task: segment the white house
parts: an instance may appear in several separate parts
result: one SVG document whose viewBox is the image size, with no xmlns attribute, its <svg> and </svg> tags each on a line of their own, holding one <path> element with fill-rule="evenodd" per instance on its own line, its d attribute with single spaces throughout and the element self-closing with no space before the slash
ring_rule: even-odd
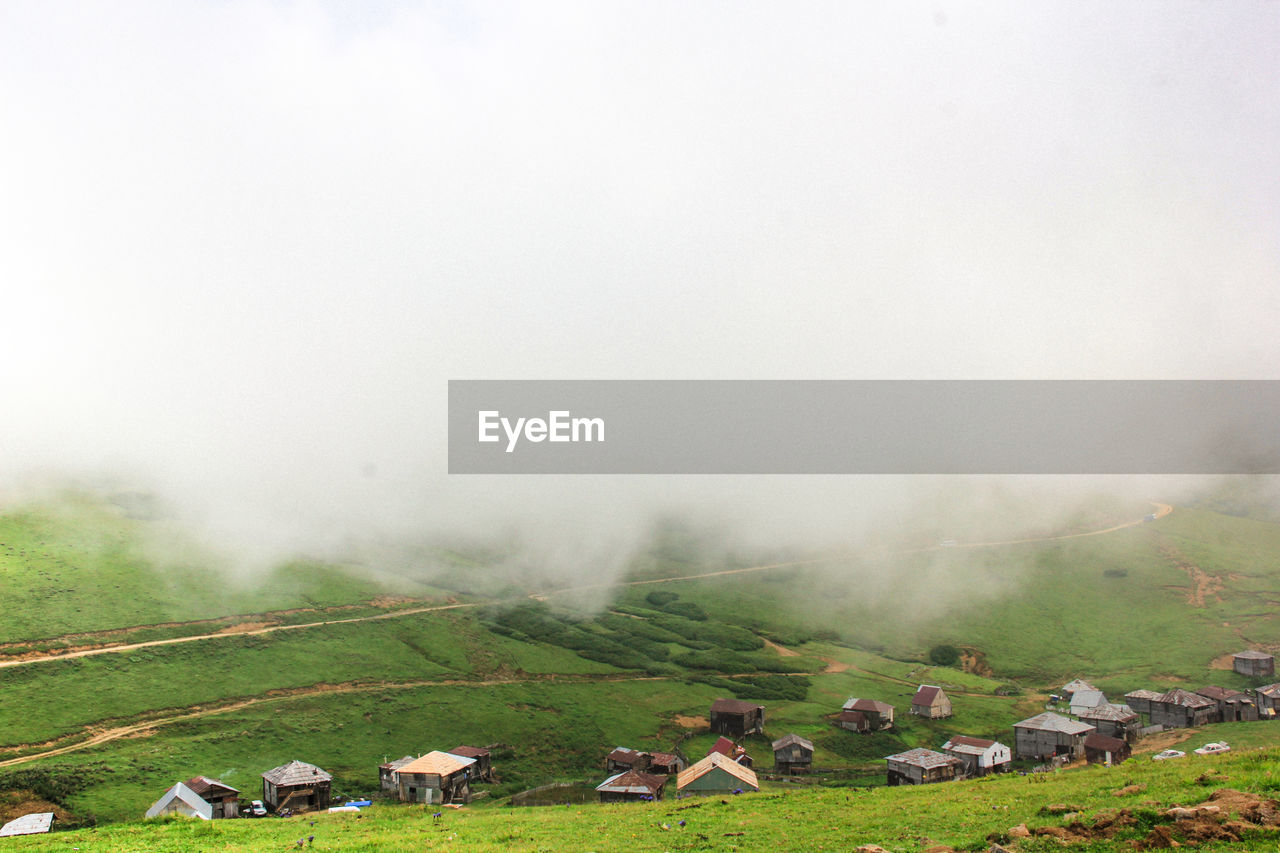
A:
<svg viewBox="0 0 1280 853">
<path fill-rule="evenodd" d="M 966 776 L 984 776 L 991 773 L 1008 772 L 1013 754 L 1008 746 L 992 740 L 963 736 L 954 736 L 941 747 L 943 752 L 960 760 L 962 765 L 962 774 Z"/>
</svg>

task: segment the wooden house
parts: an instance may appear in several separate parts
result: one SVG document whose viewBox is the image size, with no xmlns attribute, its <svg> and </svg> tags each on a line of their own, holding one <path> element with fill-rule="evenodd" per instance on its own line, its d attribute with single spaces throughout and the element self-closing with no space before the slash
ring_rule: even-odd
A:
<svg viewBox="0 0 1280 853">
<path fill-rule="evenodd" d="M 918 748 L 886 757 L 887 769 L 887 782 L 888 786 L 927 784 L 954 780 L 961 765 L 961 760 L 953 756 L 922 748 Z"/>
<path fill-rule="evenodd" d="M 648 753 L 619 746 L 607 755 L 605 761 L 605 771 L 611 773 L 621 773 L 632 770 L 645 772 L 650 769 L 652 762 L 652 756 Z"/>
<path fill-rule="evenodd" d="M 713 752 L 679 773 L 677 779 L 677 788 L 680 793 L 706 794 L 736 792 L 759 791 L 759 786 L 757 777 L 753 770 L 738 763 L 720 753 Z"/>
<path fill-rule="evenodd" d="M 1015 738 L 1015 750 L 1018 757 L 1043 759 L 1058 756 L 1078 757 L 1083 755 L 1083 738 L 1096 730 L 1093 726 L 1083 722 L 1073 720 L 1053 712 L 1045 712 L 1014 724 Z"/>
<path fill-rule="evenodd" d="M 812 768 L 812 763 L 814 748 L 812 742 L 796 734 L 790 733 L 772 743 L 775 760 L 775 768 L 777 772 L 787 774 L 808 773 Z"/>
<path fill-rule="evenodd" d="M 185 783 L 179 782 L 167 790 L 145 813 L 146 818 L 174 815 L 199 818 L 205 820 L 212 820 L 212 806 L 188 787 Z"/>
<path fill-rule="evenodd" d="M 858 711 L 845 710 L 836 716 L 835 723 L 837 726 L 846 730 L 865 734 L 873 731 L 871 724 L 866 715 Z"/>
<path fill-rule="evenodd" d="M 716 699 L 710 708 L 710 727 L 713 732 L 732 737 L 740 738 L 750 734 L 763 733 L 764 706 L 748 701 L 729 699 Z"/>
<path fill-rule="evenodd" d="M 416 759 L 414 755 L 407 755 L 394 761 L 387 762 L 379 766 L 379 777 L 380 787 L 382 791 L 390 793 L 397 791 L 397 785 L 395 777 L 395 771 Z"/>
<path fill-rule="evenodd" d="M 912 700 L 910 713 L 930 719 L 940 719 L 952 716 L 952 703 L 940 686 L 929 685 L 921 685 Z"/>
<path fill-rule="evenodd" d="M 403 802 L 418 802 L 434 804 L 469 801 L 470 795 L 468 769 L 476 760 L 439 751 L 433 751 L 399 768 L 396 772 L 398 798 Z"/>
<path fill-rule="evenodd" d="M 1151 723 L 1172 727 L 1192 727 L 1206 724 L 1214 721 L 1217 713 L 1217 705 L 1212 699 L 1176 688 L 1151 701 Z"/>
<path fill-rule="evenodd" d="M 184 783 L 192 792 L 211 805 L 211 815 L 213 819 L 238 817 L 239 809 L 239 790 L 224 784 L 217 780 L 202 776 L 196 776 Z"/>
<path fill-rule="evenodd" d="M 884 702 L 876 700 L 850 697 L 843 706 L 843 712 L 855 712 L 865 717 L 865 728 L 842 726 L 857 731 L 874 731 L 888 729 L 894 724 L 894 706 Z"/>
<path fill-rule="evenodd" d="M 1147 689 L 1138 689 L 1125 694 L 1126 704 L 1134 711 L 1140 714 L 1150 714 L 1151 706 L 1151 700 L 1159 698 L 1162 694 L 1158 692 Z"/>
<path fill-rule="evenodd" d="M 663 799 L 667 777 L 632 770 L 612 775 L 596 788 L 600 803 L 656 801 Z"/>
<path fill-rule="evenodd" d="M 263 802 L 271 812 L 286 808 L 296 811 L 307 810 L 325 810 L 330 806 L 331 775 L 316 766 L 295 760 L 263 773 Z"/>
<path fill-rule="evenodd" d="M 1109 766 L 1117 765 L 1129 758 L 1131 751 L 1129 743 L 1122 739 L 1112 737 L 1095 732 L 1088 735 L 1084 740 L 1084 749 L 1086 761 L 1092 764 L 1103 764 Z"/>
<path fill-rule="evenodd" d="M 1006 772 L 1010 769 L 1012 757 L 1009 747 L 992 740 L 963 736 L 954 736 L 944 744 L 941 751 L 961 761 L 956 775 L 964 777 L 984 776 L 993 773 Z"/>
<path fill-rule="evenodd" d="M 1280 710 L 1280 683 L 1255 688 L 1255 697 L 1260 719 L 1273 719 Z"/>
<path fill-rule="evenodd" d="M 1233 655 L 1233 668 L 1236 673 L 1251 677 L 1266 677 L 1275 675 L 1274 656 L 1268 653 L 1255 650 L 1244 650 Z"/>
<path fill-rule="evenodd" d="M 746 767 L 753 767 L 753 761 L 743 747 L 721 735 L 712 746 L 708 754 L 718 753 Z"/>
<path fill-rule="evenodd" d="M 685 768 L 686 762 L 676 753 L 652 752 L 650 756 L 650 766 L 648 772 L 658 775 L 665 775 L 676 774 Z"/>
<path fill-rule="evenodd" d="M 1140 716 L 1128 706 L 1109 703 L 1082 710 L 1078 716 L 1081 721 L 1093 726 L 1099 734 L 1132 742 L 1137 740 L 1141 733 L 1141 723 Z"/>
<path fill-rule="evenodd" d="M 1216 709 L 1215 722 L 1257 721 L 1259 717 L 1257 705 L 1253 699 L 1243 692 L 1232 689 L 1213 686 L 1207 686 L 1195 690 L 1196 694 L 1215 701 Z"/>
</svg>

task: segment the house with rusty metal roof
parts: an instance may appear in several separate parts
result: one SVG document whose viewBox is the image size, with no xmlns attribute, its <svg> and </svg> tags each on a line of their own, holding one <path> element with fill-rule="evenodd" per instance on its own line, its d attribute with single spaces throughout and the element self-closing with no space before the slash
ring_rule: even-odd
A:
<svg viewBox="0 0 1280 853">
<path fill-rule="evenodd" d="M 1217 704 L 1211 699 L 1176 687 L 1151 702 L 1151 723 L 1173 728 L 1180 727 L 1192 727 L 1207 724 L 1215 720 L 1217 713 Z"/>
<path fill-rule="evenodd" d="M 1280 682 L 1257 688 L 1254 691 L 1260 719 L 1273 719 L 1280 708 Z"/>
<path fill-rule="evenodd" d="M 1103 764 L 1107 766 L 1113 766 L 1121 763 L 1130 757 L 1131 749 L 1129 743 L 1125 740 L 1108 736 L 1096 732 L 1088 735 L 1084 741 L 1084 750 L 1087 763 L 1095 764 Z"/>
<path fill-rule="evenodd" d="M 1195 690 L 1197 694 L 1213 700 L 1217 710 L 1215 722 L 1257 721 L 1259 717 L 1258 709 L 1255 700 L 1247 694 L 1233 689 L 1214 686 L 1207 686 Z"/>
<path fill-rule="evenodd" d="M 857 712 L 866 720 L 866 729 L 844 726 L 859 731 L 871 731 L 887 729 L 894 724 L 894 706 L 882 701 L 855 697 L 851 697 L 843 704 L 843 711 Z"/>
<path fill-rule="evenodd" d="M 1080 757 L 1083 753 L 1083 739 L 1096 730 L 1094 726 L 1062 716 L 1053 712 L 1045 712 L 1014 724 L 1016 756 L 1024 758 L 1049 758 L 1057 756 Z"/>
<path fill-rule="evenodd" d="M 923 748 L 917 748 L 886 757 L 887 781 L 888 786 L 926 784 L 955 780 L 962 761 L 957 757 Z"/>
<path fill-rule="evenodd" d="M 276 811 L 287 808 L 295 811 L 308 810 L 323 810 L 329 808 L 332 776 L 315 765 L 295 760 L 263 773 L 263 800 L 269 810 Z"/>
<path fill-rule="evenodd" d="M 914 696 L 911 703 L 911 714 L 920 716 L 930 719 L 940 719 L 952 716 L 952 703 L 941 687 L 934 685 L 921 685 Z"/>
<path fill-rule="evenodd" d="M 1128 741 L 1134 741 L 1140 736 L 1141 724 L 1139 715 L 1127 705 L 1110 703 L 1085 709 L 1078 715 L 1081 721 L 1094 726 L 1098 733 L 1110 737 L 1118 738 Z"/>
<path fill-rule="evenodd" d="M 238 817 L 239 797 L 240 791 L 215 779 L 203 776 L 196 776 L 183 783 L 198 796 L 210 804 L 213 819 Z"/>
<path fill-rule="evenodd" d="M 1011 767 L 1012 755 L 1010 747 L 993 740 L 957 735 L 950 738 L 942 747 L 943 752 L 960 760 L 958 775 L 965 777 L 985 776 L 992 773 L 1007 772 Z"/>
<path fill-rule="evenodd" d="M 665 775 L 676 774 L 685 768 L 687 762 L 677 753 L 653 752 L 649 754 L 651 760 L 648 772 L 657 775 Z"/>
<path fill-rule="evenodd" d="M 1126 704 L 1134 711 L 1140 714 L 1150 714 L 1150 704 L 1152 699 L 1157 699 L 1162 695 L 1160 692 L 1147 689 L 1138 689 L 1125 694 Z"/>
<path fill-rule="evenodd" d="M 1266 677 L 1275 675 L 1274 658 L 1272 654 L 1256 650 L 1244 650 L 1233 655 L 1233 668 L 1236 673 L 1251 677 Z"/>
<path fill-rule="evenodd" d="M 494 781 L 491 753 L 489 749 L 464 745 L 449 750 L 450 754 L 466 758 L 474 758 L 474 763 L 468 769 L 469 781 Z"/>
<path fill-rule="evenodd" d="M 474 758 L 460 756 L 436 750 L 418 758 L 395 771 L 399 799 L 403 802 L 420 802 L 430 804 L 439 804 L 455 802 L 467 802 L 470 796 L 468 768 L 476 762 Z"/>
<path fill-rule="evenodd" d="M 609 777 L 596 788 L 600 803 L 651 801 L 657 801 L 663 799 L 667 777 L 633 770 L 629 770 Z"/>
<path fill-rule="evenodd" d="M 652 755 L 647 752 L 640 751 L 625 747 L 618 746 L 605 757 L 605 771 L 611 773 L 621 773 L 631 770 L 642 771 L 648 771 L 652 763 Z"/>
<path fill-rule="evenodd" d="M 677 779 L 677 788 L 682 793 L 706 794 L 736 792 L 759 791 L 758 778 L 753 770 L 734 761 L 730 758 L 718 752 L 711 752 L 705 757 L 679 773 Z"/>
<path fill-rule="evenodd" d="M 748 701 L 722 698 L 714 700 L 710 709 L 710 727 L 713 732 L 737 738 L 763 732 L 764 706 Z"/>
<path fill-rule="evenodd" d="M 726 737 L 720 736 L 710 749 L 708 754 L 718 753 L 746 767 L 753 767 L 753 760 L 746 752 L 745 748 Z"/>
</svg>

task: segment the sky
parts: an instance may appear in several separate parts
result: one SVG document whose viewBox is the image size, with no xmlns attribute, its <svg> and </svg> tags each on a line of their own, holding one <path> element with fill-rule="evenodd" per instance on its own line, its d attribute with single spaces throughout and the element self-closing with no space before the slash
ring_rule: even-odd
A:
<svg viewBox="0 0 1280 853">
<path fill-rule="evenodd" d="M 0 3 L 0 384 L 0 476 L 111 476 L 155 490 L 222 546 L 261 557 L 326 547 L 354 534 L 493 529 L 522 518 L 551 560 L 619 560 L 654 505 L 720 507 L 745 528 L 793 537 L 860 526 L 904 492 L 903 483 L 875 478 L 458 478 L 445 474 L 446 380 L 495 378 L 1046 379 L 1280 378 L 1280 193 L 1280 8 L 1275 3 L 477 2 L 226 2 Z"/>
</svg>

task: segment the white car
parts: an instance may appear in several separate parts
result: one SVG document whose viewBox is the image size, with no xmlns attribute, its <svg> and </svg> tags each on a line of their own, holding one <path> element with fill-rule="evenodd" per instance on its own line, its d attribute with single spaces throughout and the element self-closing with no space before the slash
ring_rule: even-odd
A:
<svg viewBox="0 0 1280 853">
<path fill-rule="evenodd" d="M 1185 757 L 1185 752 L 1171 749 L 1168 749 L 1154 755 L 1152 760 L 1164 760 Z"/>
<path fill-rule="evenodd" d="M 1224 753 L 1231 750 L 1229 745 L 1225 742 L 1211 742 L 1193 751 L 1199 755 L 1210 755 Z"/>
</svg>

